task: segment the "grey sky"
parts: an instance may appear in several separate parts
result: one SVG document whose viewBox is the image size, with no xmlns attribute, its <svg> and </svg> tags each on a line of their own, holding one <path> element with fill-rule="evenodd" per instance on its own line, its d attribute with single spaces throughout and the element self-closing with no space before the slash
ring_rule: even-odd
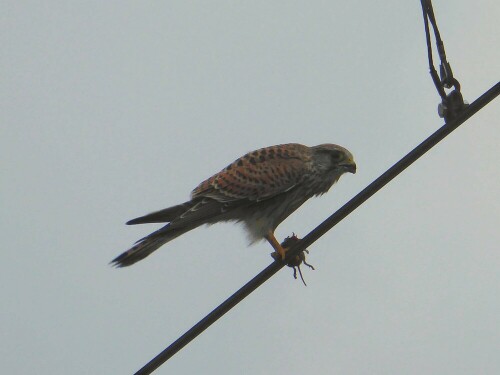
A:
<svg viewBox="0 0 500 375">
<path fill-rule="evenodd" d="M 344 176 L 329 194 L 308 202 L 277 229 L 278 239 L 294 232 L 301 237 L 441 125 L 435 109 L 439 101 L 428 72 L 420 1 L 389 1 L 382 2 L 280 1 L 59 2 L 5 1 L 1 11 L 0 118 L 2 262 L 0 276 L 1 319 L 0 367 L 5 374 L 132 374 L 269 263 L 271 248 L 263 242 L 249 248 L 242 228 L 231 224 L 201 228 L 165 246 L 145 260 L 127 269 L 112 269 L 106 264 L 138 239 L 156 229 L 156 225 L 125 227 L 126 220 L 185 200 L 197 184 L 245 152 L 271 144 L 297 142 L 312 145 L 331 141 L 351 149 L 358 164 L 358 174 Z M 293 279 L 290 268 L 279 273 L 156 372 L 160 374 L 500 374 L 500 234 L 499 107 L 497 99 L 315 244 L 308 259 L 317 271 L 304 270 L 308 287 Z M 459 1 L 434 3 L 447 54 L 466 99 L 471 102 L 499 80 L 499 2 L 491 0 Z"/>
</svg>

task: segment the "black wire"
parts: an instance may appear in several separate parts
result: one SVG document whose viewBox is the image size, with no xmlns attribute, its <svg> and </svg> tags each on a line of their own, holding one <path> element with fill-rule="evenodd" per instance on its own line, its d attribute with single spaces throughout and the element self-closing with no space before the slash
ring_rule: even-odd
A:
<svg viewBox="0 0 500 375">
<path fill-rule="evenodd" d="M 446 61 L 446 56 L 444 48 L 444 44 L 441 38 L 439 30 L 437 26 L 437 22 L 434 13 L 431 0 L 426 0 L 427 6 L 427 14 L 430 21 L 433 27 L 433 29 L 435 36 L 436 43 L 439 55 L 441 61 Z"/>
<path fill-rule="evenodd" d="M 290 258 L 296 256 L 322 236 L 373 195 L 434 146 L 500 94 L 500 81 L 461 112 L 458 116 L 440 128 L 364 189 L 300 241 L 291 247 L 287 254 Z M 237 291 L 164 350 L 138 371 L 134 375 L 145 375 L 150 374 L 231 309 L 266 281 L 283 267 L 285 263 L 275 261 Z"/>
<path fill-rule="evenodd" d="M 443 55 L 446 62 L 446 57 L 444 53 L 444 45 L 441 39 L 439 31 L 436 22 L 431 2 L 430 0 L 421 0 L 426 38 L 428 55 L 429 69 L 432 79 L 439 94 L 443 101 L 446 100 L 446 93 L 443 85 L 434 66 L 433 58 L 432 53 L 432 46 L 429 27 L 429 19 L 433 27 L 434 32 L 437 46 L 438 46 L 439 55 L 442 60 Z"/>
</svg>

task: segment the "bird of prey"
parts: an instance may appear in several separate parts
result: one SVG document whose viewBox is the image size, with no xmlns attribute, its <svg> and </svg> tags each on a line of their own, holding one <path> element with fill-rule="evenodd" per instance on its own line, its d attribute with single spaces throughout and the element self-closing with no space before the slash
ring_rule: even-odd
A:
<svg viewBox="0 0 500 375">
<path fill-rule="evenodd" d="M 279 224 L 311 197 L 325 194 L 344 172 L 356 173 L 356 166 L 352 154 L 345 148 L 332 144 L 323 144 L 311 147 L 299 144 L 283 144 L 263 148 L 246 154 L 227 166 L 223 170 L 204 181 L 193 190 L 189 201 L 131 220 L 126 224 L 168 223 L 163 227 L 138 241 L 132 248 L 118 256 L 111 262 L 114 266 L 121 267 L 129 266 L 146 257 L 166 243 L 183 234 L 202 225 L 225 221 L 243 222 L 249 234 L 252 243 L 265 238 L 284 261 L 285 250 L 274 236 L 274 232 Z"/>
</svg>

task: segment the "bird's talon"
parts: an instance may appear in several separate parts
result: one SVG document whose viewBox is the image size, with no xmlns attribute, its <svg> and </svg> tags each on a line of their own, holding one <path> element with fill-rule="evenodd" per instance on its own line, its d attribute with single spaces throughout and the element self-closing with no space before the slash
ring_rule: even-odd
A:
<svg viewBox="0 0 500 375">
<path fill-rule="evenodd" d="M 286 260 L 286 252 L 285 255 L 282 255 L 276 251 L 275 251 L 271 253 L 270 252 L 271 257 L 276 261 L 284 263 Z"/>
</svg>

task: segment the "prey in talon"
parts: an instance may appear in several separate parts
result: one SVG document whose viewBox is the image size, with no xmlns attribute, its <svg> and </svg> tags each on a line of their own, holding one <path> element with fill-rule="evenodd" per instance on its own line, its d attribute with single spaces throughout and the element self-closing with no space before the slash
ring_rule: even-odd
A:
<svg viewBox="0 0 500 375">
<path fill-rule="evenodd" d="M 313 270 L 316 270 L 312 265 L 307 263 L 306 260 L 305 254 L 309 254 L 309 252 L 306 248 L 297 255 L 290 259 L 286 259 L 286 265 L 292 268 L 294 272 L 293 275 L 296 280 L 297 278 L 297 269 L 299 274 L 304 285 L 307 286 L 302 274 L 300 267 L 301 263 L 307 266 Z M 281 245 L 283 249 L 289 249 L 295 243 L 301 241 L 293 232 L 292 236 L 285 238 Z M 280 256 L 276 251 L 270 254 L 277 261 L 281 260 Z"/>
<path fill-rule="evenodd" d="M 139 240 L 135 245 L 110 262 L 117 267 L 129 266 L 143 259 L 168 242 L 202 225 L 228 221 L 242 222 L 247 230 L 251 243 L 266 239 L 284 261 L 286 256 L 285 249 L 275 238 L 274 233 L 278 225 L 310 198 L 326 193 L 344 173 L 356 173 L 356 166 L 352 153 L 343 147 L 333 144 L 323 144 L 311 147 L 293 143 L 262 148 L 245 154 L 211 177 L 202 182 L 192 191 L 190 199 L 183 203 L 130 220 L 127 224 L 166 223 L 163 227 Z M 179 176 L 170 174 L 169 179 L 175 178 L 178 182 Z"/>
</svg>

